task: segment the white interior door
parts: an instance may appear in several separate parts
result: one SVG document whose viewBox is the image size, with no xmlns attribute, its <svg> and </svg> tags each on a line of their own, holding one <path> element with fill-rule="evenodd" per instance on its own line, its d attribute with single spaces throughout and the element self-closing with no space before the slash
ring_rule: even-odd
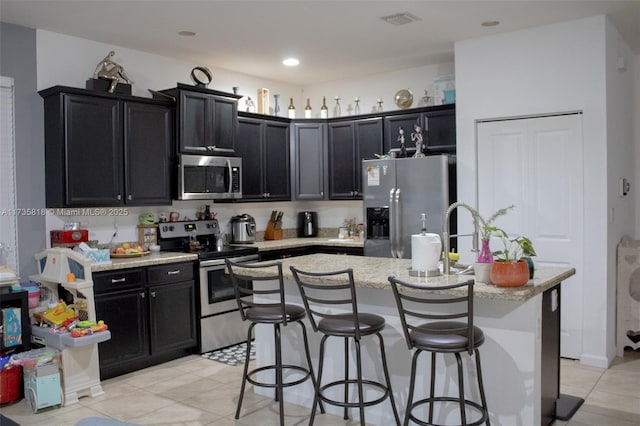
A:
<svg viewBox="0 0 640 426">
<path fill-rule="evenodd" d="M 570 266 L 576 268 L 577 274 L 562 284 L 561 339 L 561 356 L 579 359 L 582 352 L 582 339 L 583 297 L 582 293 L 583 229 L 583 170 L 581 113 L 564 115 L 485 122 L 477 123 L 478 180 L 478 207 L 480 212 L 487 215 L 513 203 L 516 208 L 496 223 L 511 235 L 526 235 L 531 239 L 537 252 L 534 262 L 539 266 Z M 496 249 L 497 241 L 492 241 L 492 250 Z"/>
</svg>

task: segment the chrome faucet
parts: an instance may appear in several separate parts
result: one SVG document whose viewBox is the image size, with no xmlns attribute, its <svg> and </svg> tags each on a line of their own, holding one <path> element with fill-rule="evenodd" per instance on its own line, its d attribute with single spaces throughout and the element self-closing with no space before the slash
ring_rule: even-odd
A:
<svg viewBox="0 0 640 426">
<path fill-rule="evenodd" d="M 473 214 L 473 212 L 467 204 L 462 202 L 455 202 L 448 207 L 445 214 L 445 229 L 443 233 L 444 254 L 443 265 L 443 274 L 450 274 L 450 261 L 449 257 L 450 245 L 450 240 L 455 237 L 470 236 L 472 237 L 472 252 L 478 252 L 478 227 L 476 222 L 474 219 L 474 232 L 471 234 L 458 234 L 450 235 L 450 215 L 457 207 L 463 207 Z"/>
</svg>

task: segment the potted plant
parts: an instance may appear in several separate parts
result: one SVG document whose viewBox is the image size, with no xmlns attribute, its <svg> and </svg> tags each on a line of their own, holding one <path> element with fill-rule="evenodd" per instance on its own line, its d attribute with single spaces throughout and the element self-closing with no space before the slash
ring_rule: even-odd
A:
<svg viewBox="0 0 640 426">
<path fill-rule="evenodd" d="M 490 247 L 490 240 L 492 235 L 499 230 L 497 227 L 493 226 L 493 222 L 500 217 L 516 206 L 512 205 L 500 209 L 491 215 L 488 219 L 484 219 L 477 210 L 466 204 L 463 205 L 471 212 L 473 219 L 475 228 L 480 232 L 481 242 L 481 247 L 474 265 L 475 277 L 478 282 L 490 283 L 490 275 L 494 259 Z"/>
<path fill-rule="evenodd" d="M 530 270 L 529 263 L 524 259 L 537 255 L 530 239 L 525 236 L 511 237 L 503 230 L 499 228 L 495 228 L 493 232 L 500 238 L 503 248 L 492 253 L 494 257 L 494 261 L 491 272 L 491 280 L 495 285 L 503 287 L 518 287 L 527 283 L 530 278 Z"/>
</svg>

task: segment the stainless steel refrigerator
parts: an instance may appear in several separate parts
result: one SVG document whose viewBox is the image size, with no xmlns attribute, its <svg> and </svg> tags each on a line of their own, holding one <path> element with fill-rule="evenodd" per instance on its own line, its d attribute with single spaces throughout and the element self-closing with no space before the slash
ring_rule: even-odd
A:
<svg viewBox="0 0 640 426">
<path fill-rule="evenodd" d="M 454 201 L 455 194 L 450 194 L 450 169 L 454 163 L 449 155 L 435 155 L 419 158 L 398 158 L 374 160 L 362 160 L 362 178 L 365 234 L 364 256 L 411 258 L 411 235 L 421 233 L 421 213 L 427 213 L 427 232 L 442 234 L 444 229 L 444 214 L 450 202 Z"/>
</svg>

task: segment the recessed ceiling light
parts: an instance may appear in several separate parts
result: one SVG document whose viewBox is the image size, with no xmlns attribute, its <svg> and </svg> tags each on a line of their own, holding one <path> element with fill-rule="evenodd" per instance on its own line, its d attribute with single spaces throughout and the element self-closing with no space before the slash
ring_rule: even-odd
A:
<svg viewBox="0 0 640 426">
<path fill-rule="evenodd" d="M 500 22 L 496 20 L 492 21 L 485 21 L 481 23 L 481 26 L 485 27 L 489 27 L 496 26 L 500 24 Z"/>
<path fill-rule="evenodd" d="M 295 58 L 287 58 L 282 61 L 283 65 L 291 67 L 299 65 L 299 60 Z"/>
<path fill-rule="evenodd" d="M 179 35 L 187 37 L 191 37 L 196 35 L 196 33 L 192 31 L 182 31 L 178 32 Z"/>
</svg>

